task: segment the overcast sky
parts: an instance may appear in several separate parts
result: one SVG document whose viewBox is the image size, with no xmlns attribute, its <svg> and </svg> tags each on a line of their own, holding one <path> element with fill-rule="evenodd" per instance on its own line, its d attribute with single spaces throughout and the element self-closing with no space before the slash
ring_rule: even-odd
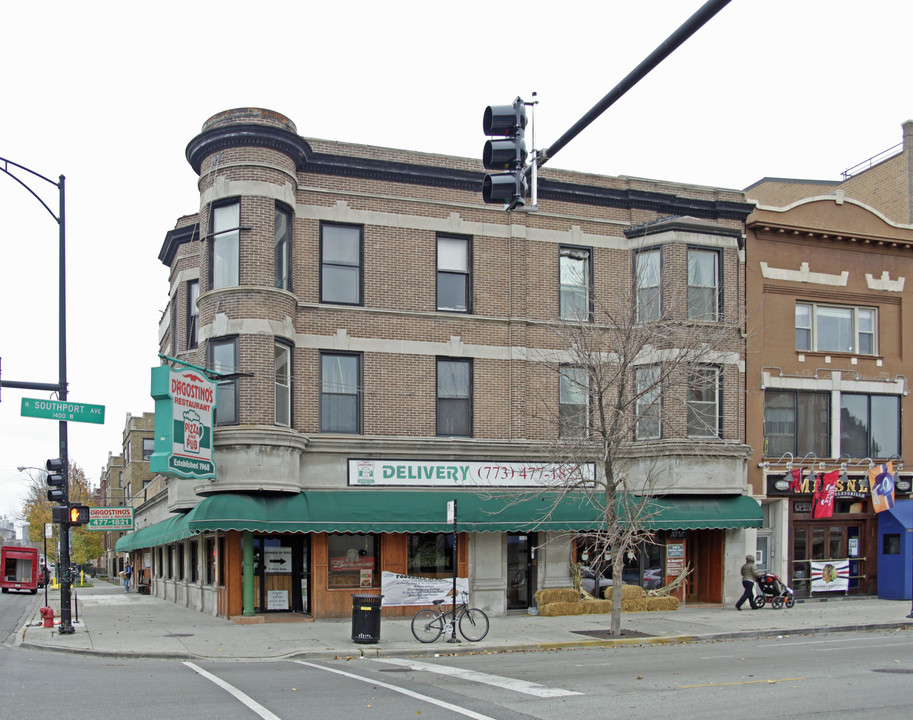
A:
<svg viewBox="0 0 913 720">
<path fill-rule="evenodd" d="M 266 107 L 291 117 L 302 136 L 481 158 L 483 108 L 537 92 L 536 137 L 538 147 L 549 146 L 702 5 L 701 0 L 488 3 L 385 2 L 181 2 L 7 3 L 0 46 L 0 155 L 53 179 L 66 175 L 69 400 L 106 406 L 105 425 L 69 424 L 70 457 L 96 482 L 110 452 L 119 454 L 126 415 L 152 411 L 148 370 L 158 363 L 157 328 L 169 291 L 166 268 L 156 259 L 164 238 L 179 216 L 197 211 L 196 177 L 184 158 L 184 149 L 208 117 L 227 108 L 249 106 Z M 764 176 L 840 180 L 840 172 L 901 142 L 901 123 L 913 116 L 909 67 L 909 31 L 913 24 L 913 3 L 906 0 L 734 0 L 719 14 L 549 162 L 551 167 L 742 189 Z M 57 225 L 47 211 L 18 184 L 0 172 L 0 354 L 3 380 L 57 383 Z M 16 466 L 39 466 L 58 453 L 58 423 L 20 416 L 21 397 L 47 397 L 40 392 L 3 389 L 0 399 L 0 515 L 17 516 L 25 477 Z M 57 213 L 56 189 L 48 183 L 23 176 Z"/>
</svg>

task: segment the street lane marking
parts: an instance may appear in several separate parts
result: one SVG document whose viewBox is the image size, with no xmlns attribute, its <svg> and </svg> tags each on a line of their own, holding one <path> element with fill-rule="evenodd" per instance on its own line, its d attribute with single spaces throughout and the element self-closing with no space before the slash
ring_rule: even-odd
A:
<svg viewBox="0 0 913 720">
<path fill-rule="evenodd" d="M 801 677 L 797 678 L 786 678 L 762 680 L 744 681 L 739 681 L 723 683 L 713 683 L 693 685 L 685 685 L 677 686 L 681 689 L 702 688 L 714 687 L 735 686 L 753 684 L 774 684 L 782 682 L 788 682 L 803 681 L 807 678 Z"/>
<path fill-rule="evenodd" d="M 293 660 L 293 662 L 317 669 L 322 670 L 380 687 L 438 706 L 477 720 L 495 720 L 490 717 L 456 705 L 400 687 L 370 678 L 364 677 L 336 669 L 300 660 Z"/>
<path fill-rule="evenodd" d="M 794 641 L 790 638 L 789 646 L 805 645 L 826 644 L 854 642 L 865 642 L 865 641 L 882 643 L 886 638 L 879 636 L 869 638 L 855 637 L 838 639 L 834 639 L 811 641 Z M 757 647 L 774 647 L 781 646 L 785 643 L 774 643 L 758 644 Z M 907 643 L 905 637 L 903 643 Z M 786 641 L 788 638 L 784 638 Z"/>
<path fill-rule="evenodd" d="M 230 694 L 258 715 L 264 720 L 281 720 L 280 718 L 245 694 L 233 686 L 216 676 L 204 670 L 193 663 L 186 661 L 182 663 L 215 684 Z"/>
<path fill-rule="evenodd" d="M 388 658 L 380 659 L 376 658 L 374 661 L 410 668 L 419 671 L 428 671 L 460 678 L 466 680 L 485 684 L 525 694 L 543 698 L 582 695 L 580 692 L 548 687 L 527 681 L 457 668 L 449 666 L 418 661 Z"/>
</svg>

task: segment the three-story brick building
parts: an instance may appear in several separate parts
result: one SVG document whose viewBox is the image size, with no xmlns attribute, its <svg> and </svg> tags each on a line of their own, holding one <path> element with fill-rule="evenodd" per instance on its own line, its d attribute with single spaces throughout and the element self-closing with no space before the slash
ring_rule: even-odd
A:
<svg viewBox="0 0 913 720">
<path fill-rule="evenodd" d="M 276 611 L 335 618 L 350 613 L 352 594 L 381 588 L 383 573 L 448 578 L 453 570 L 446 503 L 458 500 L 459 576 L 468 578 L 473 604 L 495 613 L 531 607 L 536 588 L 568 585 L 576 533 L 594 528 L 593 513 L 569 502 L 542 516 L 542 477 L 559 475 L 560 415 L 569 408 L 589 413 L 587 393 L 568 391 L 562 372 L 546 372 L 535 356 L 565 354 L 550 327 L 597 305 L 611 305 L 632 286 L 700 328 L 744 328 L 744 221 L 751 209 L 740 192 L 632 178 L 587 175 L 542 168 L 537 212 L 507 212 L 480 202 L 480 163 L 468 159 L 302 138 L 290 119 L 274 112 L 246 107 L 214 115 L 187 147 L 186 157 L 199 176 L 200 206 L 167 234 L 158 259 L 170 268 L 170 304 L 160 332 L 162 355 L 219 373 L 214 439 L 215 479 L 167 479 L 167 505 L 174 516 L 122 539 L 117 549 L 151 555 L 153 592 L 211 613 L 232 617 Z M 664 457 L 657 493 L 664 519 L 650 545 L 628 559 L 625 580 L 644 584 L 664 574 L 666 543 L 674 543 L 695 570 L 686 599 L 721 602 L 739 594 L 737 569 L 761 519 L 759 504 L 747 495 L 744 332 L 701 371 L 702 387 L 667 387 L 660 420 L 631 441 L 631 452 L 645 462 Z M 557 411 L 552 421 L 533 410 L 543 388 Z M 685 296 L 698 298 L 699 313 L 676 303 Z"/>
</svg>

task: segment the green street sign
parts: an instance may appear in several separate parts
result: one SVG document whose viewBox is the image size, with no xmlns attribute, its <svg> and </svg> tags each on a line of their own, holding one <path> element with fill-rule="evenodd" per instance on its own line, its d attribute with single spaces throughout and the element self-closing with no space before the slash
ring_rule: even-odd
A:
<svg viewBox="0 0 913 720">
<path fill-rule="evenodd" d="M 81 422 L 103 424 L 105 409 L 104 405 L 97 405 L 81 403 L 64 402 L 55 400 L 45 400 L 22 398 L 21 407 L 21 416 L 42 418 L 70 422 Z"/>
</svg>

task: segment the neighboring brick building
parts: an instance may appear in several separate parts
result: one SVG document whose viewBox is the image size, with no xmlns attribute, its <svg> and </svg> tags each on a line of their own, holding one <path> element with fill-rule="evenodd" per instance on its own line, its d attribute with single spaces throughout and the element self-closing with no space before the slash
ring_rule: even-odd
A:
<svg viewBox="0 0 913 720">
<path fill-rule="evenodd" d="M 149 459 L 153 451 L 155 414 L 147 411 L 142 416 L 126 415 L 122 443 L 122 453 L 116 456 L 109 453 L 107 464 L 102 470 L 98 495 L 103 500 L 99 504 L 111 507 L 132 507 L 134 511 L 135 530 L 164 519 L 167 515 L 164 505 L 164 480 L 150 472 Z M 124 557 L 117 554 L 115 550 L 116 542 L 124 533 L 106 531 L 104 541 L 105 552 L 101 562 L 109 574 L 115 576 L 123 567 Z M 132 558 L 138 580 L 144 570 L 148 574 L 150 558 Z"/>
<path fill-rule="evenodd" d="M 503 486 L 538 486 L 531 469 L 554 469 L 559 427 L 532 412 L 541 387 L 561 407 L 558 371 L 546 378 L 531 358 L 537 352 L 563 356 L 550 329 L 577 302 L 610 304 L 629 287 L 638 262 L 655 269 L 658 304 L 692 289 L 706 299 L 708 313 L 694 325 L 742 327 L 745 285 L 741 244 L 750 207 L 740 192 L 631 178 L 585 175 L 544 168 L 539 179 L 539 212 L 511 213 L 481 203 L 481 163 L 467 159 L 301 138 L 291 120 L 271 111 L 247 108 L 215 114 L 186 148 L 186 157 L 199 176 L 200 212 L 182 217 L 167 235 L 158 259 L 170 268 L 170 304 L 159 331 L 162 355 L 220 372 L 214 439 L 215 480 L 167 479 L 167 507 L 175 516 L 119 542 L 117 548 L 151 557 L 153 593 L 221 616 L 292 611 L 323 618 L 348 616 L 353 592 L 380 588 L 382 573 L 447 577 L 453 572 L 445 505 L 456 497 L 461 535 L 458 572 L 469 580 L 473 604 L 494 613 L 531 607 L 536 588 L 568 585 L 574 534 L 590 526 L 590 519 L 572 514 L 548 521 L 503 499 Z M 669 518 L 653 544 L 630 562 L 624 579 L 643 584 L 665 572 L 665 545 L 673 541 L 696 570 L 686 599 L 719 602 L 738 596 L 740 557 L 752 549 L 761 511 L 746 495 L 748 448 L 744 442 L 744 345 L 735 344 L 703 373 L 713 387 L 696 399 L 687 387 L 671 387 L 662 411 L 663 430 L 632 444 L 644 463 L 660 454 L 668 459 L 662 486 Z M 689 437 L 693 411 L 713 426 Z M 472 488 L 472 478 L 495 489 Z"/>
<path fill-rule="evenodd" d="M 913 119 L 902 123 L 902 142 L 845 171 L 843 181 L 776 178 L 764 178 L 746 189 L 746 196 L 764 206 L 784 208 L 796 202 L 820 195 L 833 195 L 839 192 L 874 209 L 894 223 L 913 224 Z"/>
<path fill-rule="evenodd" d="M 903 195 L 904 186 L 897 173 L 898 192 L 892 192 L 880 170 L 904 164 L 910 156 L 909 131 L 913 124 L 905 123 L 906 145 L 903 155 L 869 171 L 880 179 L 869 182 L 861 175 L 833 187 L 829 193 L 798 200 L 791 196 L 787 207 L 758 206 L 748 219 L 747 247 L 749 340 L 747 441 L 754 448 L 748 475 L 754 496 L 765 497 L 764 527 L 758 534 L 759 560 L 804 596 L 811 594 L 812 561 L 849 561 L 849 593 L 875 595 L 878 591 L 878 524 L 869 490 L 868 467 L 893 460 L 898 498 L 909 498 L 912 474 L 903 471 L 903 449 L 913 447 L 913 423 L 902 421 L 910 416 L 910 359 L 913 354 L 913 333 L 910 328 L 913 263 L 913 226 L 887 220 L 888 204 L 879 211 L 850 196 L 849 183 L 859 191 L 868 190 L 882 200 Z M 813 510 L 817 475 L 838 472 L 833 516 Z"/>
</svg>

